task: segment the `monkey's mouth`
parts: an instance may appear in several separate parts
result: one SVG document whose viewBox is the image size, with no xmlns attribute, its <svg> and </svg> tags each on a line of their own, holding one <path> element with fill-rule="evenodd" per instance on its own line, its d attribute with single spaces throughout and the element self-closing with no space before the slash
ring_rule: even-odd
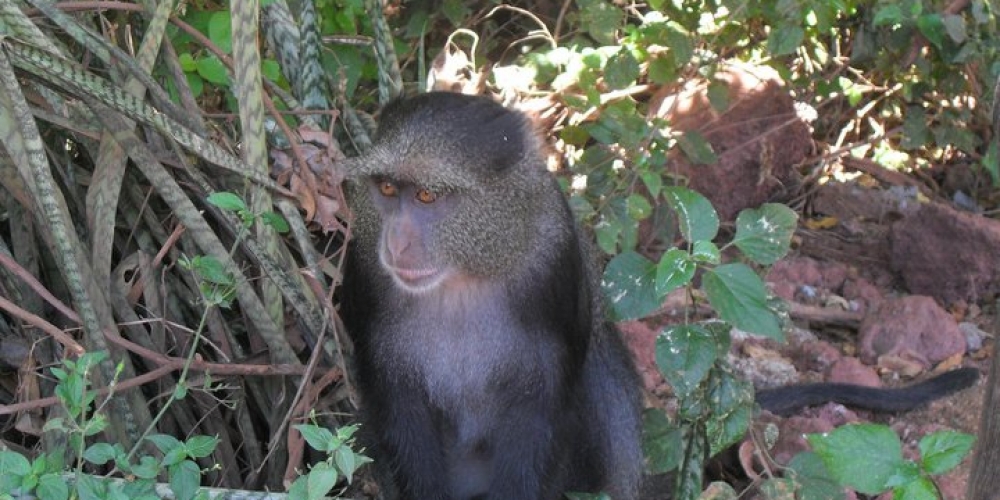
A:
<svg viewBox="0 0 1000 500">
<path fill-rule="evenodd" d="M 436 268 L 431 268 L 415 269 L 394 267 L 392 271 L 398 283 L 405 288 L 415 291 L 421 291 L 433 288 L 441 281 L 442 273 L 440 269 Z"/>
</svg>

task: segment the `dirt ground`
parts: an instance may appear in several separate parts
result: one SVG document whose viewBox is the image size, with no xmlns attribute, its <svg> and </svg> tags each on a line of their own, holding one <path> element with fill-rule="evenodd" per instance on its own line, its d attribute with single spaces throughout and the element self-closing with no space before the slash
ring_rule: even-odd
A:
<svg viewBox="0 0 1000 500">
<path fill-rule="evenodd" d="M 849 422 L 871 421 L 889 424 L 903 440 L 905 456 L 916 459 L 919 438 L 942 428 L 976 433 L 980 417 L 985 380 L 993 350 L 997 299 L 1000 287 L 1000 222 L 982 213 L 1000 204 L 1000 195 L 969 165 L 946 165 L 919 172 L 896 171 L 866 159 L 844 156 L 828 163 L 814 161 L 822 146 L 813 142 L 806 121 L 799 120 L 790 97 L 775 75 L 759 68 L 734 67 L 725 74 L 733 104 L 725 113 L 713 111 L 700 91 L 656 97 L 662 102 L 650 108 L 681 130 L 697 130 L 707 138 L 718 155 L 717 165 L 687 165 L 683 158 L 672 158 L 672 166 L 717 207 L 723 220 L 732 220 L 738 211 L 770 200 L 787 203 L 799 212 L 800 220 L 790 255 L 773 267 L 765 279 L 774 294 L 786 300 L 795 328 L 787 344 L 737 335 L 730 360 L 736 370 L 760 388 L 811 382 L 840 382 L 882 387 L 906 385 L 960 366 L 980 368 L 981 378 L 974 387 L 943 398 L 917 410 L 899 414 L 879 414 L 832 404 L 806 409 L 788 418 L 762 416 L 793 438 L 770 452 L 789 457 L 806 448 L 802 432 L 821 432 Z M 652 356 L 656 333 L 662 324 L 674 321 L 661 317 L 620 326 L 633 350 L 648 389 L 669 409 L 671 401 Z M 963 499 L 972 453 L 958 469 L 936 480 L 945 499 Z M 741 490 L 746 498 L 756 497 L 752 488 Z"/>
</svg>

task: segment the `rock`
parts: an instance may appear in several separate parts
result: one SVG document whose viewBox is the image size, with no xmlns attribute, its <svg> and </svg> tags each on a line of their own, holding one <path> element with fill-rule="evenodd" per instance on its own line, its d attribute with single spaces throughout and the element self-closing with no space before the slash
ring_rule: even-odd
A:
<svg viewBox="0 0 1000 500">
<path fill-rule="evenodd" d="M 640 321 L 625 321 L 617 325 L 622 337 L 632 354 L 637 370 L 640 374 L 647 390 L 654 392 L 656 388 L 665 382 L 656 364 L 655 355 L 655 349 L 657 333 L 645 323 Z"/>
<path fill-rule="evenodd" d="M 868 364 L 875 364 L 883 357 L 896 357 L 914 362 L 926 369 L 953 355 L 965 352 L 966 340 L 952 316 L 942 308 L 930 297 L 914 295 L 886 300 L 879 308 L 868 315 L 862 323 L 859 332 L 859 351 L 862 361 Z"/>
<path fill-rule="evenodd" d="M 776 295 L 786 300 L 793 300 L 803 303 L 811 304 L 818 303 L 822 291 L 837 293 L 844 285 L 848 275 L 847 266 L 838 262 L 826 262 L 801 256 L 781 260 L 774 264 L 766 275 L 765 280 Z"/>
<path fill-rule="evenodd" d="M 689 186 L 707 197 L 724 221 L 734 220 L 740 209 L 757 206 L 782 194 L 794 192 L 800 181 L 799 175 L 793 168 L 813 150 L 809 126 L 798 117 L 794 102 L 777 73 L 770 68 L 733 65 L 721 69 L 713 76 L 728 87 L 728 110 L 718 112 L 709 101 L 706 82 L 696 82 L 678 94 L 659 93 L 650 100 L 650 117 L 665 118 L 674 130 L 699 132 L 712 146 L 718 161 L 710 165 L 693 165 L 684 155 L 676 155 L 670 159 L 668 168 L 675 174 L 689 180 Z"/>
<path fill-rule="evenodd" d="M 835 383 L 844 383 L 861 385 L 871 387 L 880 387 L 882 384 L 881 380 L 875 370 L 869 366 L 861 363 L 857 358 L 849 357 L 843 357 L 832 365 L 828 373 L 828 381 Z"/>
<path fill-rule="evenodd" d="M 843 297 L 849 301 L 852 307 L 851 310 L 858 312 L 863 314 L 876 309 L 880 306 L 883 301 L 883 297 L 881 291 L 867 280 L 860 277 L 846 280 L 843 289 Z"/>
<path fill-rule="evenodd" d="M 896 222 L 891 229 L 891 249 L 893 269 L 901 276 L 907 287 L 913 294 L 930 295 L 945 305 L 962 300 L 970 303 L 977 303 L 995 296 L 1000 289 L 1000 222 L 980 216 L 962 212 L 938 203 L 925 203 Z"/>
</svg>

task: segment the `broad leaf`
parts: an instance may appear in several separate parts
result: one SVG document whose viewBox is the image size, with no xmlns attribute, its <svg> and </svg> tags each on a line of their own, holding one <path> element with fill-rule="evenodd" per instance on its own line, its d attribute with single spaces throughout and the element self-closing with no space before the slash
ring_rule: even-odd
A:
<svg viewBox="0 0 1000 500">
<path fill-rule="evenodd" d="M 190 460 L 185 460 L 177 464 L 169 467 L 168 471 L 170 488 L 177 500 L 192 500 L 199 489 L 201 476 L 200 469 L 196 463 Z"/>
<path fill-rule="evenodd" d="M 794 53 L 802 43 L 805 36 L 805 32 L 800 26 L 785 24 L 771 31 L 768 37 L 767 44 L 768 50 L 772 56 L 779 56 L 788 55 Z"/>
<path fill-rule="evenodd" d="M 703 240 L 710 241 L 716 237 L 719 227 L 719 221 L 717 213 L 707 198 L 693 190 L 677 186 L 665 188 L 663 192 L 665 199 L 677 215 L 680 230 L 686 241 L 693 243 Z"/>
<path fill-rule="evenodd" d="M 901 444 L 896 434 L 886 425 L 862 424 L 843 426 L 827 434 L 811 434 L 806 437 L 813 449 L 821 459 L 833 478 L 843 485 L 865 494 L 876 495 L 886 490 L 888 481 L 903 465 Z"/>
<path fill-rule="evenodd" d="M 660 297 L 656 292 L 655 282 L 657 267 L 648 259 L 633 251 L 626 251 L 614 257 L 609 263 L 604 272 L 602 283 L 602 289 L 610 305 L 615 319 L 619 320 L 636 319 L 649 315 L 660 306 Z"/>
<path fill-rule="evenodd" d="M 666 472 L 675 469 L 679 464 L 682 458 L 680 453 L 682 448 L 681 441 L 682 436 L 680 428 L 671 422 L 663 410 L 656 408 L 650 408 L 643 413 L 643 449 L 650 471 L 657 474 Z"/>
<path fill-rule="evenodd" d="M 740 212 L 736 220 L 736 234 L 732 243 L 743 251 L 746 256 L 755 262 L 764 265 L 771 265 L 787 254 L 796 225 L 797 219 L 797 214 L 786 206 L 780 204 L 768 203 L 756 209 L 747 209 Z"/>
<path fill-rule="evenodd" d="M 733 263 L 720 266 L 706 272 L 702 279 L 702 285 L 710 303 L 722 319 L 742 330 L 780 340 L 784 338 L 777 316 L 767 305 L 767 295 L 765 285 L 756 273 L 744 264 Z"/>
<path fill-rule="evenodd" d="M 717 163 L 718 158 L 708 140 L 701 134 L 695 131 L 688 131 L 677 137 L 677 142 L 687 158 L 693 163 L 697 165 L 705 165 Z"/>
<path fill-rule="evenodd" d="M 694 276 L 696 269 L 696 264 L 692 261 L 687 253 L 679 249 L 672 248 L 662 255 L 656 269 L 656 294 L 661 297 L 665 296 L 672 291 L 689 283 Z"/>
<path fill-rule="evenodd" d="M 210 194 L 206 200 L 211 204 L 216 206 L 221 209 L 233 212 L 246 211 L 247 207 L 243 199 L 231 192 L 220 191 Z"/>
<path fill-rule="evenodd" d="M 923 468 L 930 474 L 942 474 L 956 467 L 970 451 L 975 441 L 975 436 L 955 431 L 938 431 L 922 438 L 919 443 Z"/>
<path fill-rule="evenodd" d="M 716 343 L 713 335 L 700 325 L 688 324 L 665 327 L 657 338 L 656 345 L 656 362 L 662 374 L 674 389 L 678 398 L 685 399 L 706 378 L 716 359 Z"/>
<path fill-rule="evenodd" d="M 820 457 L 814 452 L 802 452 L 797 455 L 789 462 L 788 468 L 795 473 L 791 476 L 798 485 L 799 498 L 815 500 L 843 500 L 845 496 L 842 488 L 830 474 L 827 470 Z"/>
</svg>

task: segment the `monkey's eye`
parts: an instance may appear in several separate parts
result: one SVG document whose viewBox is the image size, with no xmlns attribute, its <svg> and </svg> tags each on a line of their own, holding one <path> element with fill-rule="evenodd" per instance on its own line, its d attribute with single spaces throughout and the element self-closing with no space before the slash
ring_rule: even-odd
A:
<svg viewBox="0 0 1000 500">
<path fill-rule="evenodd" d="M 415 198 L 421 203 L 428 204 L 432 203 L 437 200 L 437 195 L 433 192 L 426 189 L 421 189 L 416 192 Z"/>
<path fill-rule="evenodd" d="M 398 187 L 392 182 L 383 180 L 378 182 L 378 189 L 381 195 L 387 197 L 394 197 L 398 195 Z"/>
</svg>

